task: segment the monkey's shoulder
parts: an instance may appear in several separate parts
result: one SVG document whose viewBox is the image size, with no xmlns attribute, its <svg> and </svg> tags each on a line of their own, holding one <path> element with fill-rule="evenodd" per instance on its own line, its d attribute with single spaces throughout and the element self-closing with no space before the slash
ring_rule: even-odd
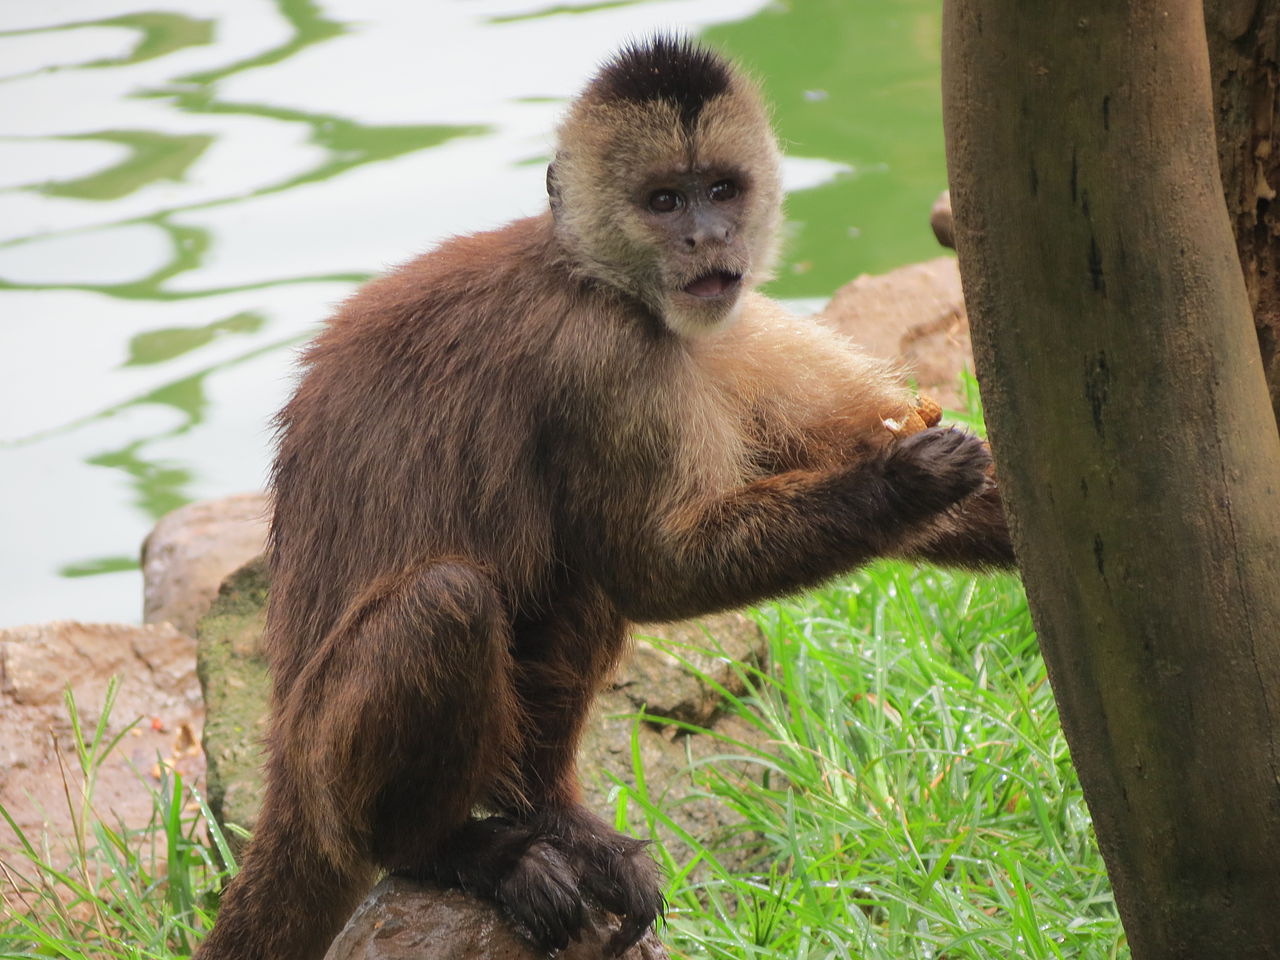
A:
<svg viewBox="0 0 1280 960">
<path fill-rule="evenodd" d="M 496 230 L 454 237 L 361 286 L 330 318 L 303 358 L 307 369 L 335 366 L 346 369 L 345 377 L 386 375 L 396 370 L 434 378 L 471 369 L 478 363 L 489 371 L 501 364 L 523 364 L 546 343 L 575 299 L 566 272 L 560 265 L 548 216 L 520 219 Z"/>
<path fill-rule="evenodd" d="M 428 324 L 453 320 L 473 323 L 486 317 L 502 317 L 517 313 L 561 285 L 554 266 L 558 258 L 547 215 L 517 220 L 497 229 L 447 238 L 435 247 L 365 284 L 346 302 L 332 322 L 336 325 L 351 323 L 375 327 L 403 323 L 410 331 Z"/>
</svg>

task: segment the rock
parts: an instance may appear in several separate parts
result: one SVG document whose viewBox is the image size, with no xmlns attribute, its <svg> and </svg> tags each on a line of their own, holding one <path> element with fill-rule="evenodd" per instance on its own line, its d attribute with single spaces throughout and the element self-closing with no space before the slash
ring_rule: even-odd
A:
<svg viewBox="0 0 1280 960">
<path fill-rule="evenodd" d="M 263 551 L 268 526 L 269 500 L 263 493 L 244 493 L 219 499 L 188 504 L 165 515 L 143 542 L 142 563 L 144 579 L 144 623 L 168 622 L 193 637 L 197 621 L 206 612 L 225 577 Z"/>
<path fill-rule="evenodd" d="M 139 720 L 99 767 L 94 790 L 94 810 L 110 823 L 122 822 L 127 828 L 143 828 L 152 814 L 152 796 L 139 782 L 139 774 L 155 785 L 160 781 L 159 763 L 177 769 L 186 780 L 198 782 L 203 773 L 203 757 L 199 749 L 203 709 L 194 669 L 194 640 L 168 625 L 85 624 L 69 620 L 0 630 L 0 802 L 38 848 L 42 829 L 52 837 L 72 837 L 71 818 L 65 790 L 69 788 L 78 815 L 82 777 L 75 752 L 72 725 L 64 700 L 64 690 L 70 685 L 84 737 L 91 738 L 100 717 L 110 677 L 120 677 L 119 691 L 106 728 L 105 743 Z M 17 846 L 9 826 L 0 824 L 0 854 Z"/>
<path fill-rule="evenodd" d="M 266 728 L 270 678 L 261 647 L 266 612 L 267 576 L 265 561 L 259 556 L 225 579 L 209 612 L 200 621 L 196 630 L 196 667 L 206 706 L 203 745 L 207 765 L 206 794 L 210 809 L 220 824 L 233 823 L 251 830 L 255 823 L 264 787 L 261 745 Z M 227 832 L 227 840 L 237 853 L 241 842 L 234 833 Z"/>
<path fill-rule="evenodd" d="M 821 313 L 820 318 L 877 356 L 901 358 L 922 391 L 936 398 L 944 407 L 957 408 L 962 402 L 958 385 L 961 370 L 973 371 L 971 342 L 957 262 L 951 257 L 940 257 L 933 260 L 906 266 L 882 275 L 862 275 L 839 289 Z"/>
<path fill-rule="evenodd" d="M 954 249 L 954 223 L 949 190 L 942 192 L 935 202 L 931 210 L 930 225 L 938 241 L 942 246 Z"/>
<path fill-rule="evenodd" d="M 371 892 L 330 948 L 324 960 L 545 960 L 547 955 L 520 936 L 493 905 L 454 890 L 439 890 L 394 877 L 387 877 Z M 618 922 L 597 915 L 583 937 L 556 955 L 558 960 L 603 960 L 604 949 Z M 621 956 L 622 960 L 665 960 L 669 955 L 652 932 Z"/>
</svg>

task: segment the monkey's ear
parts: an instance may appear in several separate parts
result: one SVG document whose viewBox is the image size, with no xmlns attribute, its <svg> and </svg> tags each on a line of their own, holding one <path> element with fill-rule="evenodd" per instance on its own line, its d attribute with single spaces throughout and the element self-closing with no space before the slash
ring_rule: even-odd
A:
<svg viewBox="0 0 1280 960">
<path fill-rule="evenodd" d="M 560 192 L 555 175 L 555 164 L 554 160 L 547 166 L 546 177 L 546 187 L 552 211 L 557 213 L 560 206 Z"/>
</svg>

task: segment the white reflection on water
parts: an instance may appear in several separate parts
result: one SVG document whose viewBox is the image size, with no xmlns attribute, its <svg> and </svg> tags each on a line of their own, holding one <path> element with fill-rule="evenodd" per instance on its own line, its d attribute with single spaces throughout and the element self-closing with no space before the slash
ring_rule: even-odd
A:
<svg viewBox="0 0 1280 960">
<path fill-rule="evenodd" d="M 120 27 L 86 26 L 49 33 L 26 34 L 0 37 L 0 80 L 55 68 L 126 56 L 132 49 L 136 40 L 136 31 Z M 15 29 L 6 22 L 3 29 Z"/>
<path fill-rule="evenodd" d="M 105 128 L 157 130 L 169 135 L 212 136 L 211 144 L 191 165 L 182 181 L 162 180 L 149 183 L 121 198 L 105 202 L 47 195 L 29 191 L 0 191 L 0 242 L 52 232 L 64 232 L 160 214 L 168 211 L 211 202 L 234 202 L 258 190 L 281 184 L 319 165 L 326 157 L 325 151 L 307 142 L 311 129 L 305 124 L 248 116 L 193 117 L 170 109 L 148 119 L 110 120 L 110 107 L 104 107 L 97 125 L 84 127 L 87 132 Z M 81 177 L 119 162 L 120 154 L 90 170 L 63 174 L 53 166 L 69 162 L 63 156 L 78 156 L 84 147 L 116 146 L 98 141 L 42 139 L 0 141 L 0 150 L 7 146 L 43 151 L 50 167 L 27 180 L 27 185 Z M 0 267 L 0 278 L 11 279 Z M 0 131 L 4 131 L 4 118 L 0 115 Z"/>
<path fill-rule="evenodd" d="M 581 2 L 513 0 L 327 0 L 318 12 L 346 29 L 297 45 L 294 24 L 269 0 L 96 0 L 0 4 L 0 284 L 0 382 L 0 544 L 0 625 L 64 617 L 130 621 L 140 617 L 140 575 L 128 566 L 159 511 L 184 501 L 260 487 L 270 457 L 266 421 L 289 392 L 294 348 L 362 276 L 408 258 L 449 234 L 488 227 L 544 208 L 543 161 L 560 105 L 619 41 L 660 28 L 696 29 L 750 15 L 766 0 L 667 0 L 513 20 L 548 8 L 591 7 Z M 359 163 L 363 127 L 461 126 L 441 143 Z M 140 30 L 121 25 L 51 28 L 141 12 L 157 13 L 181 41 L 161 55 L 138 59 Z M 131 186 L 105 181 L 136 149 L 162 172 Z M 837 174 L 839 165 L 809 160 L 786 167 L 790 186 L 811 186 Z"/>
<path fill-rule="evenodd" d="M 81 178 L 124 161 L 130 152 L 125 146 L 101 141 L 64 141 L 54 150 L 43 140 L 0 139 L 0 190 L 36 183 Z M 0 225 L 0 237 L 20 236 L 31 231 L 6 223 Z M 41 232 L 47 231 L 47 227 L 36 227 Z"/>
<path fill-rule="evenodd" d="M 0 249 L 0 276 L 11 283 L 31 285 L 59 285 L 78 284 L 107 285 L 124 284 L 145 279 L 167 263 L 173 251 L 169 236 L 156 225 L 134 223 L 84 231 L 40 236 L 30 242 Z"/>
</svg>

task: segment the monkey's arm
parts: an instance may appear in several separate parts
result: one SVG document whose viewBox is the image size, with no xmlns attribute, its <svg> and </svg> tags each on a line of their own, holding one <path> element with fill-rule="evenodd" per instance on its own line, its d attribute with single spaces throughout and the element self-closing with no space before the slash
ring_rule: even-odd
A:
<svg viewBox="0 0 1280 960">
<path fill-rule="evenodd" d="M 622 613 L 633 619 L 653 621 L 686 618 L 801 589 L 914 542 L 928 521 L 983 486 L 990 454 L 974 436 L 955 430 L 934 429 L 915 435 L 879 457 L 832 470 L 788 472 L 756 481 L 710 502 L 689 503 L 639 526 L 606 533 L 609 555 L 602 558 L 601 576 Z"/>
<path fill-rule="evenodd" d="M 1015 568 L 1015 558 L 998 488 L 990 487 L 979 494 L 969 497 L 928 525 L 925 534 L 910 544 L 901 552 L 906 557 L 925 560 L 943 565 L 976 569 Z"/>
</svg>

